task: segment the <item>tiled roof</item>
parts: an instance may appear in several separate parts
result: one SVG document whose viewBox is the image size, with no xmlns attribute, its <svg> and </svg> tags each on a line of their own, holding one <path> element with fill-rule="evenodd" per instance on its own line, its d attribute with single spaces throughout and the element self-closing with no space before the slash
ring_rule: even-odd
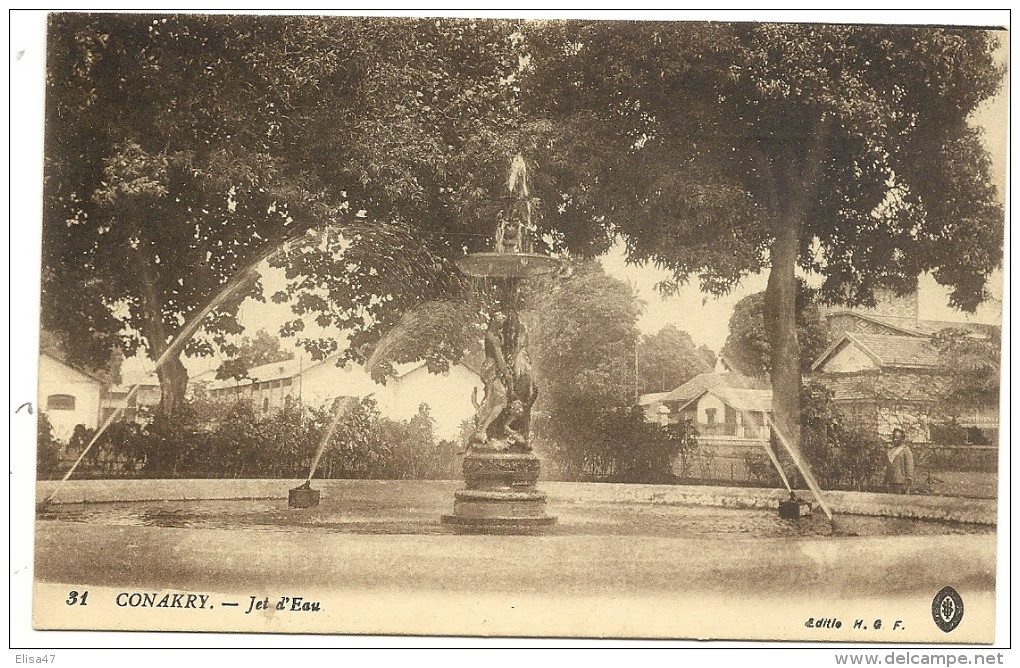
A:
<svg viewBox="0 0 1020 668">
<path fill-rule="evenodd" d="M 902 371 L 896 371 L 891 373 L 876 372 L 860 374 L 825 375 L 820 378 L 825 386 L 833 391 L 833 399 L 838 402 L 857 401 L 872 401 L 893 406 L 903 402 L 920 402 L 932 404 L 938 399 L 944 380 L 930 373 Z"/>
<path fill-rule="evenodd" d="M 725 388 L 716 388 L 712 393 L 717 395 L 726 403 L 738 410 L 768 412 L 772 412 L 772 390 Z"/>
<path fill-rule="evenodd" d="M 328 362 L 335 364 L 337 355 L 335 354 L 323 360 L 315 361 L 296 357 L 291 359 L 262 365 L 248 369 L 248 377 L 242 380 L 241 384 L 270 381 L 296 377 L 312 368 Z M 234 387 L 237 383 L 233 378 L 217 379 L 215 369 L 198 375 L 190 382 L 207 382 L 210 389 L 218 389 L 224 387 Z"/>
<path fill-rule="evenodd" d="M 868 334 L 853 334 L 851 340 L 855 339 L 879 360 L 881 366 L 888 367 L 932 368 L 936 366 L 938 354 L 926 339 L 910 337 Z"/>
<path fill-rule="evenodd" d="M 675 401 L 686 402 L 700 395 L 707 390 L 719 388 L 745 389 L 752 390 L 763 390 L 771 388 L 766 381 L 731 372 L 725 373 L 710 372 L 701 374 L 696 376 L 672 391 L 663 399 L 667 401 Z"/>
<path fill-rule="evenodd" d="M 819 356 L 812 366 L 813 371 L 822 369 L 826 362 L 848 346 L 854 346 L 861 350 L 872 359 L 877 367 L 890 368 L 935 369 L 938 361 L 938 353 L 930 344 L 928 339 L 918 337 L 844 332 L 828 349 Z"/>
<path fill-rule="evenodd" d="M 45 355 L 60 364 L 71 369 L 76 372 L 101 385 L 106 386 L 110 381 L 98 373 L 84 368 L 78 365 L 68 362 L 60 352 L 54 347 L 45 346 L 40 352 L 40 356 Z"/>
<path fill-rule="evenodd" d="M 679 411 L 693 404 L 702 396 L 706 394 L 714 395 L 725 404 L 742 412 L 747 411 L 754 411 L 768 413 L 772 412 L 772 390 L 743 389 L 719 387 L 714 389 L 706 390 L 685 401 L 680 402 Z"/>
<path fill-rule="evenodd" d="M 922 337 L 929 337 L 933 334 L 945 329 L 960 329 L 968 331 L 979 337 L 990 337 L 997 325 L 982 323 L 920 319 L 862 313 L 851 310 L 841 310 L 828 313 L 826 317 L 830 319 L 836 316 L 851 316 L 883 325 L 900 331 L 907 335 Z"/>
<path fill-rule="evenodd" d="M 983 323 L 959 322 L 934 320 L 916 320 L 911 323 L 909 327 L 924 335 L 928 336 L 945 329 L 960 329 L 968 331 L 975 335 L 983 337 L 990 337 L 996 326 L 994 325 Z"/>
</svg>

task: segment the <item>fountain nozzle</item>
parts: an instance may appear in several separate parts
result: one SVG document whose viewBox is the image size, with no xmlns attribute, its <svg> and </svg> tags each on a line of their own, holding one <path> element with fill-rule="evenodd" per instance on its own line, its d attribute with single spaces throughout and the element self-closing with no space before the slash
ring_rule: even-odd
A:
<svg viewBox="0 0 1020 668">
<path fill-rule="evenodd" d="M 779 516 L 785 519 L 798 519 L 811 515 L 813 508 L 810 502 L 802 500 L 791 490 L 789 499 L 779 502 Z"/>
<path fill-rule="evenodd" d="M 311 488 L 310 479 L 299 486 L 289 490 L 289 506 L 293 508 L 308 508 L 318 506 L 320 501 L 320 492 Z"/>
</svg>

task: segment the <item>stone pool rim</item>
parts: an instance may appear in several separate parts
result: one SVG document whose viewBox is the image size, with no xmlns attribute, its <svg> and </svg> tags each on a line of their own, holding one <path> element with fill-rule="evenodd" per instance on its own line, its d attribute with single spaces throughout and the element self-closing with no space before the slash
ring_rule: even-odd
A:
<svg viewBox="0 0 1020 668">
<path fill-rule="evenodd" d="M 51 504 L 156 502 L 185 501 L 277 499 L 286 500 L 289 489 L 305 481 L 293 479 L 103 479 L 97 480 L 37 481 L 36 498 L 40 502 L 60 486 Z M 776 510 L 780 501 L 789 497 L 785 490 L 761 488 L 609 483 L 584 483 L 543 481 L 543 491 L 547 492 L 550 511 L 558 504 L 606 503 L 718 507 L 740 509 Z M 865 492 L 830 491 L 825 493 L 826 500 L 835 514 L 913 519 L 996 526 L 999 500 L 961 497 L 886 494 Z M 355 493 L 372 487 L 415 486 L 449 487 L 451 491 L 462 485 L 462 481 L 333 479 L 316 479 L 312 487 L 322 489 L 325 496 L 339 487 Z M 810 500 L 811 494 L 805 490 L 798 493 L 801 498 Z"/>
</svg>

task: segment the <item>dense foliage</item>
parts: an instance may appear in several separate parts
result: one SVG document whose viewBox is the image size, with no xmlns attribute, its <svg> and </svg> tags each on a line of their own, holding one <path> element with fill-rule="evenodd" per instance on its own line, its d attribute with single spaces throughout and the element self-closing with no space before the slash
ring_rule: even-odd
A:
<svg viewBox="0 0 1020 668">
<path fill-rule="evenodd" d="M 592 439 L 582 444 L 570 442 L 565 445 L 555 442 L 550 443 L 551 456 L 560 478 L 566 480 L 588 480 L 633 483 L 673 483 L 679 478 L 690 477 L 693 460 L 698 448 L 696 427 L 690 422 L 674 424 L 667 427 L 646 420 L 643 409 L 635 406 L 605 410 L 594 416 L 595 422 L 589 430 Z M 674 474 L 674 460 L 680 463 L 679 475 Z"/>
<path fill-rule="evenodd" d="M 248 371 L 252 368 L 271 363 L 289 360 L 295 357 L 293 350 L 286 350 L 281 348 L 280 340 L 263 329 L 259 329 L 253 337 L 245 336 L 241 338 L 239 345 L 225 345 L 225 352 L 233 355 L 228 359 L 224 360 L 216 371 L 216 379 L 234 378 L 238 380 L 249 377 Z"/>
<path fill-rule="evenodd" d="M 938 373 L 942 381 L 939 394 L 939 409 L 952 418 L 966 412 L 994 408 L 999 406 L 1001 357 L 1001 331 L 997 328 L 986 338 L 978 338 L 966 330 L 949 328 L 935 333 L 932 338 L 932 346 L 938 353 Z"/>
<path fill-rule="evenodd" d="M 724 360 L 742 374 L 756 377 L 768 375 L 772 367 L 772 352 L 765 326 L 764 312 L 765 292 L 758 292 L 743 298 L 735 306 L 729 322 L 729 333 L 721 353 Z M 800 369 L 802 373 L 809 372 L 812 364 L 828 345 L 828 330 L 814 297 L 814 292 L 802 280 L 798 280 L 796 304 L 796 315 L 797 333 L 800 351 Z"/>
<path fill-rule="evenodd" d="M 77 475 L 103 477 L 131 476 L 169 478 L 306 478 L 313 458 L 338 411 L 340 415 L 316 469 L 316 478 L 454 478 L 458 461 L 455 443 L 435 439 L 427 405 L 410 422 L 381 418 L 371 398 L 304 410 L 303 414 L 296 409 L 262 413 L 245 400 L 229 404 L 194 402 L 169 417 L 158 412 L 147 426 L 120 422 L 108 429 L 85 458 Z M 63 473 L 95 432 L 78 428 L 67 445 L 45 440 L 41 425 L 40 454 L 39 477 L 54 477 Z M 66 452 L 69 459 L 59 460 L 59 452 Z M 48 424 L 42 414 L 39 425 Z"/>
<path fill-rule="evenodd" d="M 885 447 L 877 435 L 847 425 L 832 403 L 832 393 L 821 384 L 808 384 L 803 389 L 801 397 L 802 438 L 800 448 L 808 466 L 823 489 L 870 490 L 881 484 L 886 465 Z M 765 453 L 757 452 L 747 456 L 745 462 L 750 478 L 773 486 L 781 486 L 781 481 L 770 458 Z M 778 442 L 773 442 L 771 446 L 782 466 L 788 480 L 795 486 L 804 487 L 804 481 L 795 463 Z"/>
<path fill-rule="evenodd" d="M 944 27 L 578 21 L 545 24 L 530 34 L 533 74 L 525 79 L 526 114 L 550 120 L 549 154 L 544 160 L 558 203 L 556 222 L 572 248 L 602 252 L 618 233 L 626 239 L 629 258 L 672 270 L 677 285 L 697 274 L 704 292 L 724 293 L 747 274 L 769 269 L 764 305 L 764 327 L 772 352 L 771 374 L 777 427 L 795 441 L 799 436 L 800 350 L 796 327 L 796 267 L 822 274 L 822 300 L 868 305 L 878 285 L 911 290 L 919 273 L 927 270 L 951 290 L 951 304 L 972 311 L 985 297 L 985 279 L 1002 262 L 1003 220 L 1000 196 L 990 181 L 988 154 L 967 117 L 1000 87 L 1003 75 L 993 56 L 999 40 L 991 31 Z"/>
<path fill-rule="evenodd" d="M 969 28 L 596 21 L 578 22 L 482 20 L 54 14 L 50 24 L 42 312 L 44 326 L 69 334 L 77 357 L 103 358 L 114 344 L 157 357 L 176 333 L 232 276 L 308 226 L 334 225 L 338 230 L 272 260 L 287 267 L 288 285 L 277 298 L 294 300 L 297 316 L 284 333 L 298 334 L 306 316 L 350 334 L 347 356 L 361 357 L 408 312 L 427 301 L 460 298 L 466 290 L 450 261 L 465 251 L 486 248 L 505 206 L 508 159 L 520 152 L 532 167 L 535 240 L 544 249 L 596 256 L 622 235 L 630 258 L 672 270 L 676 285 L 697 274 L 705 291 L 722 294 L 748 273 L 769 269 L 762 319 L 769 346 L 776 422 L 793 440 L 799 439 L 800 347 L 796 326 L 796 267 L 822 274 L 822 299 L 867 305 L 880 284 L 908 290 L 922 270 L 951 288 L 952 304 L 972 311 L 985 296 L 985 278 L 1002 263 L 1002 208 L 989 176 L 988 156 L 968 117 L 1002 82 L 993 33 Z M 220 305 L 187 351 L 201 355 L 237 329 L 236 300 Z M 178 361 L 160 369 L 165 412 L 181 404 L 187 373 Z M 305 344 L 318 355 L 333 351 L 338 342 L 309 340 Z M 236 296 L 262 296 L 254 277 Z"/>
<path fill-rule="evenodd" d="M 671 391 L 700 373 L 710 372 L 715 368 L 716 356 L 707 346 L 696 347 L 689 333 L 680 330 L 672 324 L 668 324 L 654 334 L 641 336 L 638 346 L 638 360 L 639 394 Z"/>
<path fill-rule="evenodd" d="M 54 438 L 51 424 L 46 414 L 42 412 L 38 414 L 37 425 L 37 458 L 36 462 L 37 478 L 43 479 L 54 476 L 60 468 L 60 461 L 61 443 Z"/>
</svg>

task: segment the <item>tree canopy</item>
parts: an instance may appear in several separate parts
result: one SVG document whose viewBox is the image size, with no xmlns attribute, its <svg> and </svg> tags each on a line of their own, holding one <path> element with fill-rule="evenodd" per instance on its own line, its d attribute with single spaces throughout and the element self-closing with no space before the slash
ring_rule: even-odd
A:
<svg viewBox="0 0 1020 668">
<path fill-rule="evenodd" d="M 765 330 L 764 315 L 764 291 L 750 295 L 737 302 L 729 322 L 729 333 L 721 353 L 724 360 L 742 374 L 754 376 L 768 376 L 772 365 L 771 347 Z M 828 345 L 828 329 L 814 298 L 814 292 L 801 279 L 798 283 L 796 302 L 796 320 L 798 340 L 800 345 L 800 372 L 810 371 L 812 364 Z"/>
<path fill-rule="evenodd" d="M 339 230 L 272 260 L 286 267 L 290 284 L 277 298 L 295 300 L 298 317 L 283 333 L 298 333 L 306 316 L 350 333 L 348 356 L 361 356 L 408 311 L 429 300 L 454 299 L 466 290 L 451 261 L 465 251 L 486 249 L 507 202 L 505 178 L 510 157 L 521 153 L 532 167 L 533 233 L 544 249 L 596 256 L 622 236 L 630 258 L 670 270 L 677 285 L 697 275 L 705 292 L 724 293 L 747 274 L 769 269 L 763 320 L 774 362 L 771 369 L 777 424 L 794 439 L 798 433 L 800 380 L 794 279 L 796 267 L 822 274 L 821 299 L 867 305 L 879 284 L 907 290 L 923 270 L 951 289 L 952 304 L 971 311 L 984 298 L 986 277 L 1002 261 L 1002 209 L 988 175 L 989 159 L 967 117 L 999 87 L 1002 75 L 992 56 L 998 40 L 989 30 L 943 27 L 632 22 L 55 14 L 50 24 L 42 321 L 54 331 L 75 332 L 80 355 L 102 355 L 116 340 L 131 353 L 143 344 L 153 358 L 231 276 L 306 227 L 331 223 Z M 223 304 L 205 325 L 214 341 L 237 331 L 234 304 Z M 178 363 L 165 371 L 179 389 L 184 368 Z M 308 341 L 307 346 L 325 355 L 333 343 Z M 188 352 L 208 352 L 210 343 L 199 339 Z M 246 294 L 260 297 L 262 287 L 253 279 Z"/>
<path fill-rule="evenodd" d="M 642 336 L 638 345 L 639 394 L 671 391 L 700 373 L 710 372 L 714 369 L 717 356 L 706 346 L 697 347 L 688 332 L 679 330 L 675 325 L 670 324 L 665 326 L 655 334 Z"/>
<path fill-rule="evenodd" d="M 573 247 L 602 251 L 616 233 L 624 235 L 630 258 L 673 271 L 676 285 L 698 275 L 703 291 L 723 294 L 747 274 L 769 269 L 763 317 L 773 360 L 771 371 L 777 425 L 793 441 L 799 433 L 800 353 L 796 329 L 795 268 L 822 274 L 821 299 L 868 306 L 878 285 L 908 291 L 923 270 L 951 289 L 951 304 L 971 311 L 986 297 L 985 279 L 1002 262 L 1002 208 L 989 175 L 989 161 L 978 131 L 967 123 L 972 111 L 999 88 L 1003 76 L 993 57 L 998 40 L 991 31 L 946 27 L 629 22 L 558 22 L 531 33 L 534 74 L 526 80 L 527 113 L 552 121 L 545 163 L 561 200 L 555 221 Z"/>
<path fill-rule="evenodd" d="M 947 328 L 932 335 L 932 346 L 938 353 L 938 374 L 941 382 L 937 384 L 939 399 L 938 409 L 953 419 L 965 414 L 998 407 L 1000 394 L 1001 360 L 1001 333 L 997 328 L 986 338 L 977 337 L 967 329 Z"/>
<path fill-rule="evenodd" d="M 263 329 L 259 329 L 253 337 L 243 336 L 238 346 L 231 345 L 227 346 L 229 352 L 233 353 L 230 359 L 224 361 L 216 371 L 216 377 L 220 379 L 229 378 L 241 379 L 249 377 L 248 370 L 261 365 L 293 359 L 295 355 L 293 351 L 282 349 L 280 339 Z"/>
<path fill-rule="evenodd" d="M 575 264 L 575 271 L 569 278 L 545 280 L 530 292 L 526 317 L 529 327 L 529 337 L 539 395 L 535 407 L 537 439 L 553 449 L 551 453 L 563 471 L 579 473 L 582 461 L 590 461 L 593 451 L 611 455 L 614 449 L 605 449 L 606 430 L 619 426 L 610 414 L 617 410 L 629 408 L 636 403 L 634 357 L 639 335 L 636 323 L 642 308 L 628 283 L 609 276 L 596 261 Z"/>
<path fill-rule="evenodd" d="M 498 209 L 497 189 L 487 201 L 484 188 L 500 183 L 505 169 L 498 140 L 506 98 L 517 61 L 512 54 L 514 23 L 391 19 L 191 15 L 53 14 L 48 44 L 46 168 L 43 275 L 43 323 L 55 331 L 74 333 L 74 356 L 98 364 L 115 344 L 131 355 L 143 347 L 156 360 L 186 320 L 206 306 L 232 277 L 308 227 L 331 224 L 344 231 L 322 239 L 319 248 L 297 248 L 294 258 L 273 257 L 288 268 L 297 312 L 351 332 L 355 355 L 411 306 L 449 291 L 453 265 L 442 260 L 484 243 L 477 227 L 495 225 L 482 211 Z M 188 354 L 206 354 L 238 331 L 237 303 L 246 296 L 262 298 L 261 284 L 254 278 L 231 302 L 220 305 L 203 324 L 207 335 L 189 343 Z M 166 411 L 181 400 L 187 375 L 178 359 L 160 369 Z M 432 249 L 436 262 L 421 261 Z M 301 329 L 298 319 L 284 333 Z"/>
</svg>

